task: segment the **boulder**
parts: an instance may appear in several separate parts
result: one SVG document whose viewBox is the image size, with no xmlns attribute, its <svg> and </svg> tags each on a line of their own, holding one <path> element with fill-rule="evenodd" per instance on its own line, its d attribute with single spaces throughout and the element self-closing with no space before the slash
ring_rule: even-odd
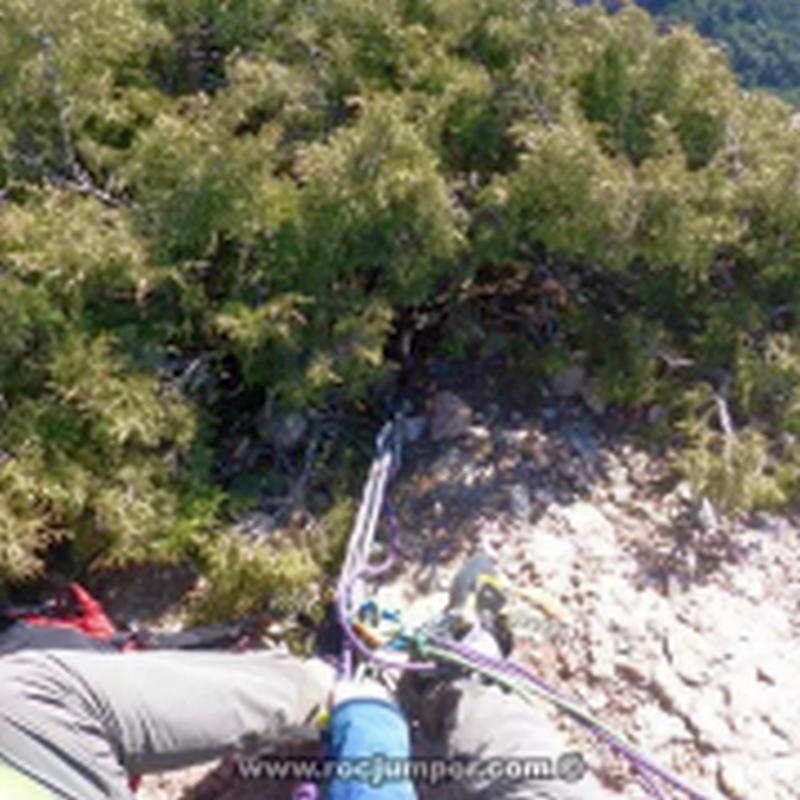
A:
<svg viewBox="0 0 800 800">
<path fill-rule="evenodd" d="M 439 441 L 459 438 L 468 432 L 472 421 L 473 412 L 469 405 L 453 392 L 442 391 L 436 394 L 433 403 L 433 410 L 431 424 L 431 436 L 434 441 Z"/>
</svg>

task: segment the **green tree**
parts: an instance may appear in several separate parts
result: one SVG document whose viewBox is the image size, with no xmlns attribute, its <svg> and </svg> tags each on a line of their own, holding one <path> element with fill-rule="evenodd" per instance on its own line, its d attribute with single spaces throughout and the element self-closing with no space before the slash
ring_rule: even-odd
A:
<svg viewBox="0 0 800 800">
<path fill-rule="evenodd" d="M 797 100 L 800 83 L 800 20 L 796 4 L 789 0 L 763 0 L 756 2 L 749 0 L 638 0 L 640 5 L 672 22 L 691 23 L 703 35 L 720 42 L 729 52 L 733 67 L 740 76 L 744 86 L 770 89 L 791 100 Z"/>
<path fill-rule="evenodd" d="M 779 444 L 795 434 L 800 232 L 799 133 L 790 108 L 777 99 L 740 90 L 720 51 L 685 27 L 662 33 L 648 14 L 632 5 L 615 14 L 558 0 L 207 1 L 7 0 L 0 15 L 0 575 L 17 580 L 40 571 L 53 541 L 68 541 L 81 564 L 103 564 L 157 558 L 194 558 L 219 587 L 220 607 L 243 609 L 236 597 L 237 580 L 248 581 L 247 607 L 272 588 L 286 596 L 328 567 L 341 547 L 344 513 L 309 538 L 292 528 L 290 510 L 305 496 L 318 516 L 346 505 L 359 450 L 343 420 L 364 419 L 386 399 L 404 326 L 435 305 L 456 339 L 425 344 L 477 358 L 504 356 L 519 379 L 522 363 L 541 376 L 574 357 L 588 360 L 600 394 L 619 405 L 666 404 L 681 428 L 698 484 L 726 499 L 735 480 L 753 480 L 745 505 L 795 497 L 800 453 Z M 280 529 L 259 556 L 236 524 L 242 511 L 273 509 Z M 294 414 L 310 433 L 287 445 L 275 443 L 274 428 Z M 738 449 L 726 456 L 716 397 L 728 406 Z M 513 305 L 513 314 L 493 314 L 499 303 Z M 691 367 L 672 370 L 674 357 Z"/>
</svg>

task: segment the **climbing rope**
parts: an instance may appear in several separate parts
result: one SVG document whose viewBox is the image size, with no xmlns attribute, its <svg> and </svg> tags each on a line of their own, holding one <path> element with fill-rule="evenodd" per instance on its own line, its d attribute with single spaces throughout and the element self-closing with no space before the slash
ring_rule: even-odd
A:
<svg viewBox="0 0 800 800">
<path fill-rule="evenodd" d="M 656 800 L 668 800 L 656 779 L 683 793 L 691 800 L 715 800 L 712 796 L 697 789 L 637 749 L 595 716 L 550 686 L 525 667 L 510 660 L 493 658 L 450 638 L 420 630 L 409 632 L 400 627 L 387 639 L 359 621 L 359 615 L 368 604 L 366 583 L 387 572 L 395 563 L 398 549 L 399 529 L 395 512 L 386 498 L 391 479 L 398 473 L 402 453 L 403 419 L 399 416 L 384 425 L 377 438 L 374 458 L 351 535 L 336 593 L 338 618 L 344 634 L 344 644 L 339 673 L 344 677 L 352 677 L 356 653 L 380 670 L 436 671 L 443 665 L 450 665 L 484 677 L 515 693 L 528 703 L 549 702 L 573 718 L 627 761 L 648 793 Z M 370 558 L 374 550 L 377 531 L 382 517 L 386 520 L 389 534 L 387 555 L 381 563 L 371 564 Z M 400 657 L 389 657 L 384 650 L 400 651 Z"/>
<path fill-rule="evenodd" d="M 337 589 L 336 600 L 339 622 L 345 635 L 345 643 L 340 664 L 340 675 L 347 678 L 353 675 L 353 656 L 356 651 L 376 665 L 384 669 L 431 671 L 436 669 L 436 664 L 410 661 L 406 659 L 381 656 L 363 642 L 354 629 L 353 618 L 366 599 L 365 578 L 373 579 L 388 571 L 396 563 L 398 530 L 394 515 L 389 516 L 392 520 L 388 555 L 382 563 L 375 565 L 370 564 L 377 528 L 386 504 L 386 497 L 389 480 L 398 472 L 402 453 L 402 416 L 384 424 L 376 440 L 376 452 L 362 496 L 362 500 L 349 541 Z"/>
</svg>

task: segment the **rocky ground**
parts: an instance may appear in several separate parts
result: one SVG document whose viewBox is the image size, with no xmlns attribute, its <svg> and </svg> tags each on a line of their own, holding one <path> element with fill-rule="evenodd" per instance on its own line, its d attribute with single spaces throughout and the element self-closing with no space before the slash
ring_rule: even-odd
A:
<svg viewBox="0 0 800 800">
<path fill-rule="evenodd" d="M 416 442 L 407 448 L 405 466 L 394 492 L 403 531 L 403 565 L 379 591 L 383 602 L 403 608 L 408 617 L 421 619 L 443 607 L 452 575 L 470 552 L 480 546 L 493 552 L 510 586 L 548 593 L 564 619 L 549 623 L 520 593 L 513 594 L 510 611 L 517 637 L 516 657 L 529 664 L 544 679 L 570 695 L 654 759 L 704 789 L 709 798 L 799 800 L 800 789 L 800 538 L 791 518 L 760 514 L 745 522 L 725 521 L 668 470 L 665 454 L 640 445 L 575 399 L 560 399 L 538 410 L 535 418 L 503 414 L 493 407 L 478 413 L 455 394 L 440 393 L 428 415 L 415 421 Z M 140 799 L 264 797 L 222 769 L 207 769 L 145 780 Z M 647 797 L 626 766 L 574 724 L 554 713 L 554 718 L 596 767 L 605 783 L 630 800 Z"/>
</svg>

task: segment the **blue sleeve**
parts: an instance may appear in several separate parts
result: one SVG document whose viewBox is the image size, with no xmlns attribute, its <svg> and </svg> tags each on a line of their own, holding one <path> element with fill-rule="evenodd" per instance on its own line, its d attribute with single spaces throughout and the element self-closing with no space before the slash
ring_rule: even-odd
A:
<svg viewBox="0 0 800 800">
<path fill-rule="evenodd" d="M 401 765 L 408 762 L 411 752 L 408 723 L 396 705 L 382 700 L 365 698 L 346 701 L 334 708 L 328 731 L 327 760 L 337 762 L 339 769 L 327 787 L 326 800 L 418 800 L 412 783 L 398 775 L 393 764 Z"/>
</svg>

